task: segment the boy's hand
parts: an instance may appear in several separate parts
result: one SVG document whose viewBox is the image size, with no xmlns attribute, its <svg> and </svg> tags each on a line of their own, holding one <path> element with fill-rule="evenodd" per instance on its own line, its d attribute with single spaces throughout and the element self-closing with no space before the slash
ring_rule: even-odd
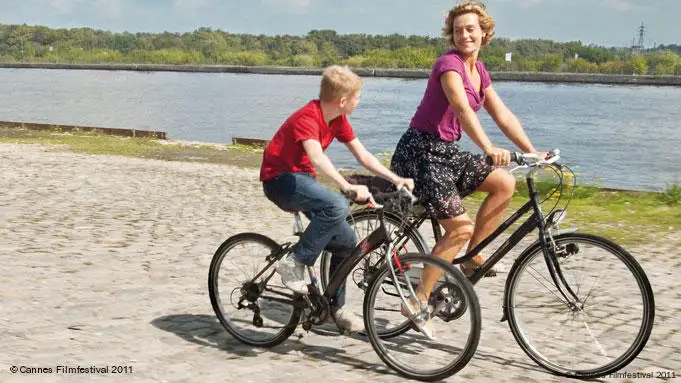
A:
<svg viewBox="0 0 681 383">
<path fill-rule="evenodd" d="M 414 180 L 410 178 L 399 178 L 394 183 L 397 188 L 397 190 L 401 190 L 403 188 L 401 187 L 405 187 L 411 192 L 413 192 L 414 186 Z"/>
<path fill-rule="evenodd" d="M 372 196 L 368 188 L 364 185 L 350 185 L 346 190 L 345 188 L 344 192 L 352 192 L 356 193 L 356 197 L 353 199 L 358 202 L 363 202 L 368 200 Z"/>
</svg>

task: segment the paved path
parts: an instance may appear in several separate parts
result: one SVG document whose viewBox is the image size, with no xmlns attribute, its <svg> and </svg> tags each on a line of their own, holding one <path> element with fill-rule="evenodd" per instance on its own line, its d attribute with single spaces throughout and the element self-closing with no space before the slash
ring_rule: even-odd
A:
<svg viewBox="0 0 681 383">
<path fill-rule="evenodd" d="M 278 212 L 262 196 L 256 172 L 222 165 L 155 161 L 111 156 L 93 156 L 59 152 L 42 146 L 0 144 L 0 373 L 0 382 L 63 381 L 236 382 L 333 382 L 358 381 L 395 382 L 404 380 L 384 367 L 367 342 L 322 331 L 293 338 L 272 350 L 261 350 L 241 345 L 229 336 L 216 321 L 209 302 L 206 285 L 208 265 L 217 245 L 234 233 L 247 230 L 263 232 L 278 240 L 286 239 L 291 227 L 290 215 Z M 659 243 L 649 253 L 643 249 L 634 250 L 647 272 L 656 292 L 657 308 L 656 326 L 646 349 L 625 371 L 630 372 L 667 372 L 681 375 L 681 285 L 678 278 L 681 250 Z M 477 285 L 484 321 L 480 346 L 471 363 L 449 381 L 564 381 L 536 366 L 517 346 L 505 322 L 500 324 L 502 277 Z M 56 365 L 86 367 L 122 366 L 133 372 L 124 375 L 106 374 L 55 374 Z M 11 374 L 10 366 L 53 368 L 52 374 Z"/>
</svg>

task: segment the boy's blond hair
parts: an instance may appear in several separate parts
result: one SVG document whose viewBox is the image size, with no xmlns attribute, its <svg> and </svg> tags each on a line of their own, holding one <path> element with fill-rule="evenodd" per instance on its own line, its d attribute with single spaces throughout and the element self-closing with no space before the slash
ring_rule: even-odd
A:
<svg viewBox="0 0 681 383">
<path fill-rule="evenodd" d="M 332 101 L 340 98 L 344 96 L 348 96 L 361 89 L 363 84 L 361 78 L 351 70 L 348 66 L 333 65 L 326 68 L 322 74 L 322 78 L 319 99 L 325 101 Z"/>
</svg>

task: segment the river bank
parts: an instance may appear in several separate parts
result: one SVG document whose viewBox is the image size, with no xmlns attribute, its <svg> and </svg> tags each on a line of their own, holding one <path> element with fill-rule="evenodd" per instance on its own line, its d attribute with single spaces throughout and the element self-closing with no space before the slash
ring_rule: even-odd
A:
<svg viewBox="0 0 681 383">
<path fill-rule="evenodd" d="M 604 189 L 599 187 L 578 185 L 569 208 L 570 226 L 577 226 L 586 231 L 606 236 L 624 244 L 640 244 L 660 242 L 681 244 L 679 234 L 681 218 L 681 187 L 663 193 Z M 113 155 L 171 162 L 204 163 L 232 166 L 247 170 L 256 175 L 262 156 L 262 150 L 242 145 L 216 144 L 165 139 L 121 137 L 88 133 L 64 133 L 11 128 L 3 128 L 0 124 L 0 144 L 38 144 L 46 147 L 48 152 L 71 152 L 79 154 Z M 472 217 L 482 201 L 482 195 L 474 194 L 464 201 Z M 515 209 L 527 201 L 527 196 L 519 187 L 511 205 Z M 553 205 L 554 199 L 547 202 Z M 223 176 L 229 178 L 229 172 Z"/>
<path fill-rule="evenodd" d="M 239 73 L 285 75 L 312 75 L 317 76 L 321 74 L 323 68 L 299 67 L 256 66 L 206 65 L 172 65 L 150 64 L 83 64 L 61 63 L 0 63 L 0 68 L 11 69 L 51 69 L 74 70 L 101 70 L 154 72 L 158 71 L 169 72 L 214 73 Z M 681 86 L 681 76 L 624 75 L 574 73 L 527 72 L 490 72 L 492 79 L 497 81 L 559 83 L 598 84 L 624 85 Z M 353 68 L 360 76 L 367 77 L 402 78 L 420 79 L 428 78 L 430 71 L 423 69 L 392 69 L 370 68 Z"/>
</svg>

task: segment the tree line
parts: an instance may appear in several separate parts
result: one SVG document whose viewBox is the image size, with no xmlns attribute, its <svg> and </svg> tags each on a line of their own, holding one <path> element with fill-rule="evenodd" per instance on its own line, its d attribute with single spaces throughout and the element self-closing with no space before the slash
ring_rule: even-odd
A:
<svg viewBox="0 0 681 383">
<path fill-rule="evenodd" d="M 0 62 L 115 63 L 241 65 L 252 66 L 259 65 L 323 67 L 333 63 L 347 64 L 353 67 L 384 68 L 430 68 L 437 57 L 450 48 L 443 39 L 424 36 L 349 34 L 339 34 L 332 30 L 312 30 L 304 36 L 281 35 L 277 36 L 240 34 L 205 28 L 185 33 L 116 33 L 88 28 L 54 29 L 42 26 L 12 25 L 0 24 Z M 655 48 L 637 51 L 631 49 L 585 45 L 578 41 L 562 42 L 540 39 L 518 39 L 495 38 L 481 53 L 481 59 L 491 71 L 528 71 L 626 74 L 681 75 L 681 45 L 661 45 Z M 511 61 L 506 61 L 506 53 L 512 53 Z"/>
</svg>

